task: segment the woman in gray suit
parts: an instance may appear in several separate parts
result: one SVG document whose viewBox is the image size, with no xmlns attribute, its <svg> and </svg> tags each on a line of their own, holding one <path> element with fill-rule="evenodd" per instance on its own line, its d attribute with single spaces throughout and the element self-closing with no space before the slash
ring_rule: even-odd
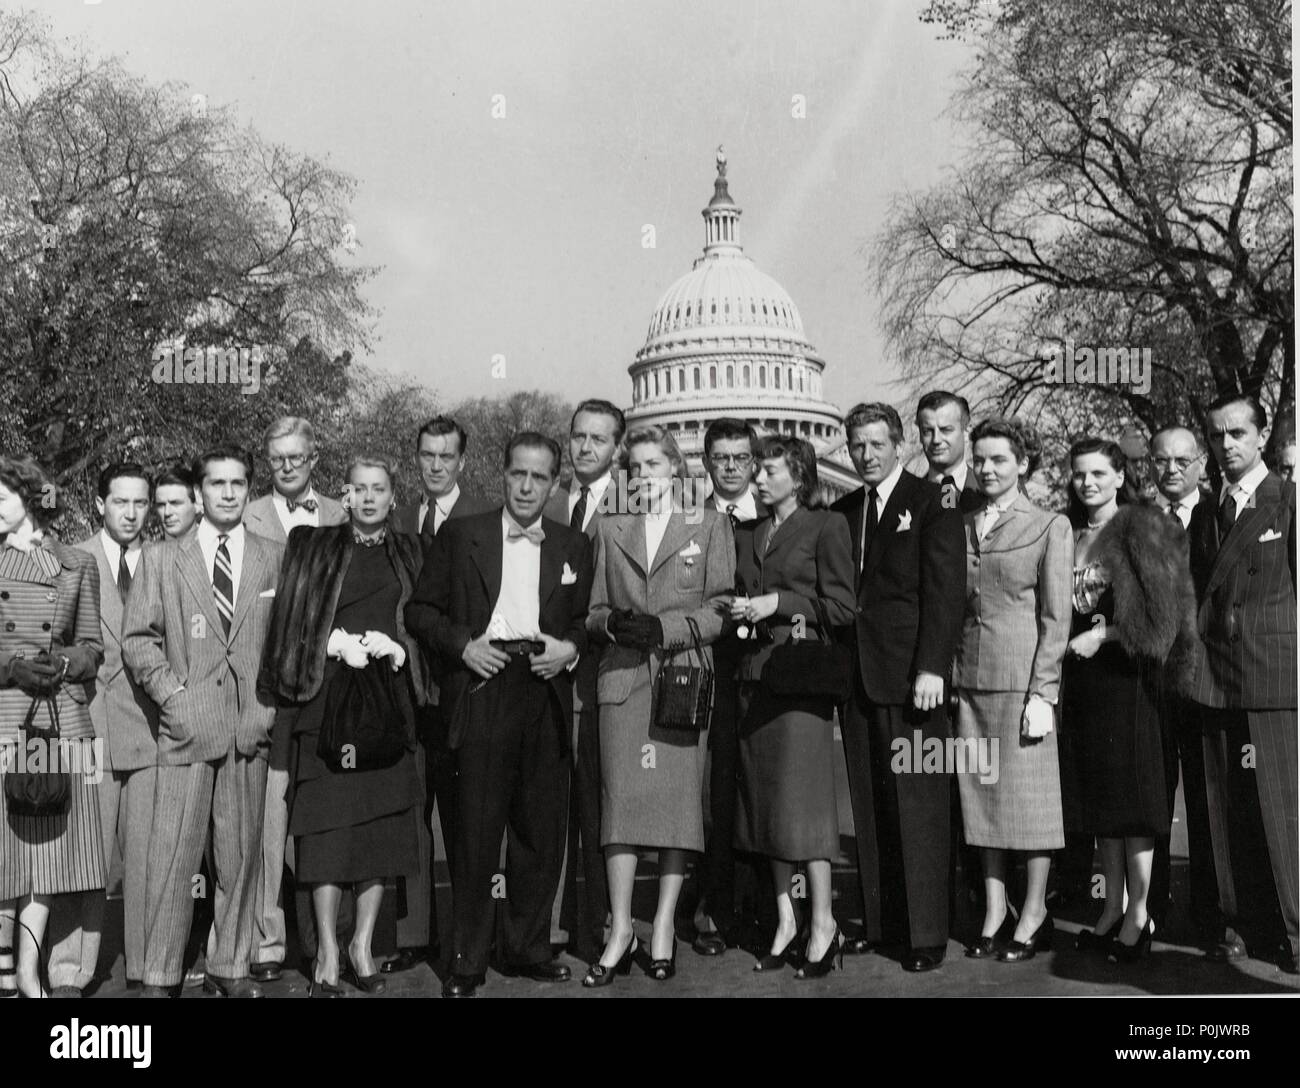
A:
<svg viewBox="0 0 1300 1088">
<path fill-rule="evenodd" d="M 627 973 L 636 948 L 631 910 L 638 847 L 658 848 L 660 876 L 647 973 L 660 982 L 675 974 L 674 915 L 685 872 L 686 852 L 704 849 L 702 795 L 707 733 L 663 728 L 655 724 L 654 684 L 662 664 L 692 645 L 692 622 L 705 648 L 721 634 L 725 599 L 734 587 L 735 553 L 729 519 L 710 506 L 684 509 L 678 497 L 685 474 L 685 459 L 669 432 L 656 426 L 631 430 L 623 439 L 621 465 L 636 482 L 631 513 L 606 514 L 600 522 L 595 540 L 595 572 L 587 626 L 594 641 L 613 644 L 602 653 L 597 680 L 601 777 L 601 843 L 605 850 L 612 916 L 611 934 L 602 955 L 583 980 L 586 986 L 608 986 L 616 973 Z"/>
<path fill-rule="evenodd" d="M 958 696 L 957 734 L 968 746 L 957 769 L 967 844 L 982 848 L 987 909 L 980 939 L 966 949 L 970 958 L 998 957 L 1001 962 L 1027 961 L 1050 942 L 1053 926 L 1044 901 L 1052 851 L 1065 845 L 1054 711 L 1071 620 L 1072 538 L 1068 519 L 1031 504 L 1020 488 L 1038 465 L 1041 447 L 1034 428 L 1016 419 L 985 419 L 972 430 L 972 470 L 985 504 L 964 518 L 967 537 L 967 604 L 963 632 L 956 658 L 953 685 Z M 1006 851 L 1026 852 L 1027 894 L 1010 944 L 999 949 L 997 939 L 1008 914 L 1005 885 Z"/>
<path fill-rule="evenodd" d="M 42 470 L 29 459 L 0 458 L 0 789 L 21 743 L 23 722 L 38 730 L 48 730 L 56 715 L 64 743 L 45 756 L 49 769 L 57 758 L 72 780 L 67 812 L 55 815 L 22 815 L 0 809 L 0 984 L 14 974 L 14 933 L 17 928 L 16 982 L 20 995 L 44 998 L 38 960 L 53 895 L 104 888 L 104 862 L 96 784 L 103 771 L 94 755 L 94 731 L 89 710 L 97 672 L 104 654 L 100 625 L 98 569 L 90 555 L 56 541 L 46 532 L 59 513 L 56 489 Z M 26 744 L 26 756 L 34 756 L 34 736 Z"/>
<path fill-rule="evenodd" d="M 733 621 L 758 630 L 740 664 L 739 791 L 736 844 L 739 849 L 771 858 L 779 924 L 769 952 L 756 963 L 755 971 L 779 970 L 790 960 L 798 928 L 790 891 L 796 865 L 806 863 L 811 904 L 811 922 L 806 958 L 796 977 L 817 978 L 829 972 L 840 947 L 840 935 L 832 914 L 831 858 L 839 853 L 839 828 L 834 786 L 836 754 L 833 733 L 833 697 L 822 693 L 789 694 L 772 691 L 766 670 L 775 648 L 797 637 L 832 642 L 833 627 L 852 624 L 856 608 L 851 538 L 847 520 L 837 512 L 809 508 L 819 503 L 816 455 L 810 443 L 792 436 L 767 436 L 759 446 L 758 492 L 770 514 L 737 530 L 738 580 L 744 591 L 730 605 Z"/>
</svg>

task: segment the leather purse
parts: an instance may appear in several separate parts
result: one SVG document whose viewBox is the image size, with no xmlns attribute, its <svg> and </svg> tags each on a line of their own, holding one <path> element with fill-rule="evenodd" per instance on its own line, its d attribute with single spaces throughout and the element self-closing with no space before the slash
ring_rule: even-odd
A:
<svg viewBox="0 0 1300 1088">
<path fill-rule="evenodd" d="M 70 774 L 61 770 L 32 771 L 7 769 L 4 778 L 5 803 L 10 814 L 18 816 L 46 817 L 66 814 L 70 808 L 72 784 Z M 20 728 L 20 742 L 27 753 L 29 737 L 46 746 L 45 763 L 47 768 L 61 766 L 60 726 L 56 692 L 43 696 L 34 696 Z M 38 704 L 44 702 L 51 722 L 49 731 L 32 728 Z"/>
<path fill-rule="evenodd" d="M 835 640 L 825 606 L 819 598 L 812 598 L 819 627 L 820 639 L 793 638 L 773 648 L 762 669 L 761 681 L 772 693 L 783 696 L 826 698 L 840 704 L 849 698 L 852 690 L 853 672 L 852 652 Z"/>
<path fill-rule="evenodd" d="M 406 738 L 403 726 L 403 710 L 394 687 L 400 674 L 393 674 L 386 661 L 376 660 L 359 669 L 342 666 L 331 681 L 325 700 L 325 710 L 317 745 L 317 755 L 335 773 L 383 769 L 395 765 L 406 749 Z"/>
<path fill-rule="evenodd" d="M 682 664 L 673 659 L 661 665 L 656 682 L 654 722 L 660 728 L 683 731 L 702 732 L 708 728 L 713 696 L 714 674 L 704 654 L 700 632 L 693 618 L 686 617 L 691 636 L 691 644 L 683 653 L 686 659 Z M 691 663 L 692 650 L 698 663 Z"/>
</svg>

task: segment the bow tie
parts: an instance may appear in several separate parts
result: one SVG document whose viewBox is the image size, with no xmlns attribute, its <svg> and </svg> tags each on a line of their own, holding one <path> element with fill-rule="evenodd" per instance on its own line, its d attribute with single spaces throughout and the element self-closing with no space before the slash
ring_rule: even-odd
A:
<svg viewBox="0 0 1300 1088">
<path fill-rule="evenodd" d="M 512 524 L 507 531 L 507 540 L 516 540 L 522 538 L 526 538 L 533 543 L 540 545 L 545 538 L 545 533 L 541 525 L 533 525 L 526 529 Z"/>
<path fill-rule="evenodd" d="M 310 498 L 298 501 L 287 499 L 286 504 L 288 512 L 293 513 L 296 509 L 300 507 L 311 513 L 315 513 L 319 505 L 316 499 Z"/>
</svg>

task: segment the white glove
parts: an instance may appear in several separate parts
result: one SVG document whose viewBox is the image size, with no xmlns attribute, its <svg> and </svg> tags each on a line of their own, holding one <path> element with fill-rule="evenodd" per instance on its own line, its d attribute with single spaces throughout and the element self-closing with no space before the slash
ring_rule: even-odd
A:
<svg viewBox="0 0 1300 1088">
<path fill-rule="evenodd" d="M 1021 730 L 1023 735 L 1032 739 L 1039 739 L 1044 737 L 1054 729 L 1054 718 L 1053 707 L 1044 700 L 1036 698 L 1030 698 L 1026 704 L 1022 717 Z"/>
<path fill-rule="evenodd" d="M 371 657 L 378 658 L 391 658 L 393 671 L 397 671 L 404 665 L 406 658 L 405 649 L 396 641 L 382 632 L 374 631 L 368 631 L 361 642 Z"/>
<path fill-rule="evenodd" d="M 327 656 L 340 658 L 351 668 L 364 668 L 368 664 L 370 656 L 360 636 L 348 633 L 342 629 L 336 629 L 331 632 L 327 646 Z"/>
</svg>

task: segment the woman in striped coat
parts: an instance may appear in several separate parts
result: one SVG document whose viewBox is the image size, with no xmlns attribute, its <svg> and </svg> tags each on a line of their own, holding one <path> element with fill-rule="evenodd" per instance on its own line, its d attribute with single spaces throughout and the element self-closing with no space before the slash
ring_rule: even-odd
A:
<svg viewBox="0 0 1300 1088">
<path fill-rule="evenodd" d="M 12 988 L 16 944 L 17 990 L 26 997 L 43 996 L 38 961 L 53 895 L 104 888 L 104 864 L 96 786 L 101 769 L 94 755 L 94 732 L 89 712 L 97 670 L 103 658 L 100 624 L 98 572 L 92 557 L 56 541 L 45 532 L 58 513 L 57 491 L 33 461 L 0 458 L 0 787 L 18 755 L 23 723 L 34 708 L 33 727 L 47 730 L 55 713 L 65 742 L 58 747 L 62 769 L 71 771 L 71 801 L 66 814 L 36 817 L 0 811 L 0 986 Z"/>
</svg>

